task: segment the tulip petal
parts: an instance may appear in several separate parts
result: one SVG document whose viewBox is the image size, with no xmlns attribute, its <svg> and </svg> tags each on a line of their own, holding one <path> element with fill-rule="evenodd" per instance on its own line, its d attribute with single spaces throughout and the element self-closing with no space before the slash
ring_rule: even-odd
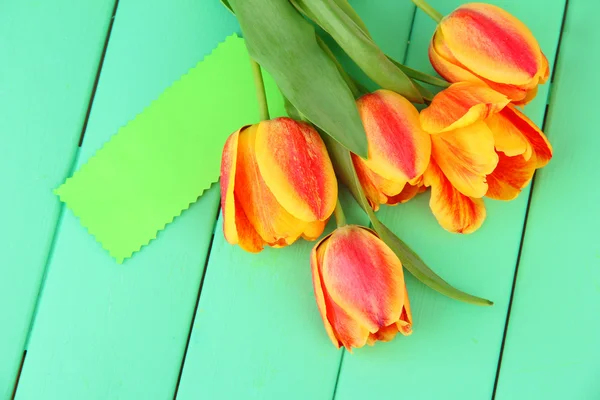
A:
<svg viewBox="0 0 600 400">
<path fill-rule="evenodd" d="M 367 342 L 370 346 L 374 345 L 376 341 L 388 342 L 394 339 L 399 332 L 398 327 L 396 323 L 387 326 L 382 328 L 377 331 L 377 332 L 369 334 Z"/>
<path fill-rule="evenodd" d="M 257 253 L 261 251 L 266 243 L 260 236 L 248 219 L 241 205 L 240 200 L 236 199 L 235 206 L 235 223 L 238 239 L 237 244 L 246 251 L 253 253 Z"/>
<path fill-rule="evenodd" d="M 320 275 L 320 265 L 323 261 L 323 256 L 327 241 L 331 235 L 328 235 L 315 245 L 311 253 L 311 266 L 314 292 L 318 308 L 322 318 L 326 332 L 333 343 L 338 348 L 340 348 L 341 344 L 335 335 L 333 328 L 328 319 L 327 314 L 327 310 L 325 300 L 325 292 Z"/>
<path fill-rule="evenodd" d="M 553 151 L 550 143 L 545 135 L 536 124 L 514 106 L 510 104 L 497 115 L 505 119 L 506 123 L 502 125 L 506 131 L 510 130 L 509 134 L 522 136 L 530 145 L 537 162 L 536 168 L 542 168 L 549 162 L 552 157 Z"/>
<path fill-rule="evenodd" d="M 221 191 L 221 206 L 223 214 L 223 229 L 226 240 L 231 244 L 238 244 L 238 233 L 235 225 L 236 209 L 234 194 L 235 179 L 236 173 L 237 150 L 238 144 L 239 130 L 229 136 L 224 146 L 222 155 L 220 187 Z"/>
<path fill-rule="evenodd" d="M 336 230 L 332 235 L 325 253 L 322 268 L 322 277 L 332 301 L 341 307 L 351 318 L 367 328 L 372 333 L 397 321 L 402 309 L 404 301 L 404 282 L 402 264 L 395 254 L 372 230 L 352 225 L 347 225 Z"/>
<path fill-rule="evenodd" d="M 353 163 L 362 187 L 372 207 L 376 212 L 379 208 L 379 204 L 385 204 L 389 203 L 388 198 L 398 195 L 401 193 L 405 185 L 404 181 L 400 181 L 400 182 L 387 179 L 373 172 L 367 165 L 365 161 L 356 155 L 352 154 Z"/>
<path fill-rule="evenodd" d="M 352 153 L 351 156 L 356 173 L 365 195 L 374 211 L 378 210 L 380 204 L 384 204 L 386 201 L 386 196 L 382 194 L 374 182 L 374 173 L 369 169 L 361 158 Z"/>
<path fill-rule="evenodd" d="M 484 84 L 497 92 L 503 94 L 512 100 L 523 101 L 529 92 L 526 88 L 516 85 L 497 83 L 480 76 L 463 65 L 454 57 L 444 42 L 443 34 L 438 29 L 434 35 L 429 50 L 429 57 L 432 65 L 437 72 L 443 77 L 450 82 L 470 82 Z M 536 95 L 533 92 L 527 102 Z"/>
<path fill-rule="evenodd" d="M 306 240 L 313 241 L 317 239 L 323 232 L 328 221 L 316 221 L 307 223 L 303 233 L 302 232 L 302 237 Z"/>
<path fill-rule="evenodd" d="M 231 244 L 238 244 L 246 251 L 255 253 L 260 252 L 263 248 L 265 243 L 248 220 L 239 202 L 235 197 L 234 193 L 236 170 L 238 139 L 240 130 L 233 133 L 227 140 L 223 150 L 221 169 L 221 204 L 223 215 L 223 230 L 226 240 Z"/>
<path fill-rule="evenodd" d="M 409 101 L 397 93 L 387 90 L 377 90 L 376 92 L 364 95 L 358 100 L 357 104 L 366 133 L 369 146 L 369 154 L 365 164 L 375 173 L 388 180 L 399 183 L 401 188 L 407 182 L 421 175 L 427 166 L 431 150 L 429 135 L 421 129 L 418 111 Z"/>
<path fill-rule="evenodd" d="M 531 158 L 533 150 L 531 145 L 527 139 L 516 127 L 507 116 L 507 112 L 501 112 L 489 118 L 486 122 L 487 125 L 493 133 L 494 141 L 496 150 L 505 154 L 511 157 L 521 155 L 526 159 Z"/>
<path fill-rule="evenodd" d="M 408 202 L 410 200 L 416 196 L 416 195 L 425 191 L 425 187 L 421 185 L 412 185 L 407 183 L 401 192 L 397 195 L 388 197 L 386 204 L 390 205 L 394 205 Z"/>
<path fill-rule="evenodd" d="M 484 196 L 487 191 L 486 175 L 492 172 L 497 165 L 498 157 L 494 149 L 494 139 L 491 131 L 484 122 L 478 122 L 467 127 L 431 136 L 432 142 L 432 156 L 452 185 L 466 196 L 479 198 Z"/>
<path fill-rule="evenodd" d="M 528 185 L 532 178 L 535 171 L 537 162 L 535 156 L 531 157 L 527 160 L 521 155 L 510 157 L 500 152 L 499 155 L 499 162 L 492 174 L 488 175 L 488 191 L 486 194 L 487 197 L 499 200 L 512 200 L 518 196 L 522 189 Z"/>
<path fill-rule="evenodd" d="M 447 46 L 458 61 L 472 71 L 477 71 L 478 75 L 495 82 L 517 85 L 526 85 L 533 81 L 538 82 L 543 65 L 542 53 L 536 40 L 527 27 L 519 20 L 507 12 L 496 6 L 480 3 L 471 3 L 461 6 L 441 21 L 439 28 L 443 35 Z"/>
<path fill-rule="evenodd" d="M 437 29 L 430 44 L 429 51 L 429 58 L 432 65 L 437 72 L 448 81 L 453 82 L 464 82 L 485 83 L 483 79 L 471 71 L 470 71 L 457 60 L 445 44 L 443 35 L 439 29 Z"/>
<path fill-rule="evenodd" d="M 291 214 L 302 221 L 326 220 L 333 212 L 337 199 L 337 182 L 330 159 L 325 146 L 317 131 L 308 124 L 303 122 L 298 122 L 289 118 L 277 118 L 269 121 L 264 121 L 259 124 L 256 136 L 255 149 L 259 170 L 267 186 L 281 205 Z"/>
<path fill-rule="evenodd" d="M 254 150 L 257 124 L 247 128 L 240 133 L 238 141 L 237 171 L 235 181 L 235 195 L 241 205 L 247 218 L 263 240 L 269 244 L 282 246 L 293 242 L 301 235 L 307 223 L 299 220 L 286 211 L 278 202 L 266 185 L 259 171 Z"/>
<path fill-rule="evenodd" d="M 468 82 L 460 82 L 452 85 L 436 95 L 429 106 L 420 112 L 420 120 L 424 130 L 433 134 L 450 131 L 456 129 L 466 127 L 478 121 L 482 121 L 505 107 L 510 101 L 507 97 L 491 89 L 483 84 Z"/>
<path fill-rule="evenodd" d="M 429 167 L 425 173 L 424 178 L 425 185 L 431 187 L 430 207 L 437 220 L 444 229 L 454 233 L 471 233 L 478 229 L 482 224 L 486 215 L 485 207 L 482 199 L 468 197 L 457 191 L 445 176 L 433 159 Z"/>
<path fill-rule="evenodd" d="M 412 334 L 412 316 L 408 294 L 406 287 L 405 286 L 405 290 L 404 307 L 399 320 L 396 324 L 399 331 L 401 333 L 405 336 L 408 336 Z"/>
<path fill-rule="evenodd" d="M 338 348 L 342 345 L 351 352 L 353 347 L 362 347 L 366 342 L 369 335 L 368 329 L 353 318 L 331 299 L 323 282 L 322 270 L 325 260 L 325 255 L 332 235 L 329 235 L 320 242 L 313 250 L 311 257 L 311 262 L 313 277 L 313 282 L 317 299 L 317 303 L 327 332 L 334 345 Z"/>
</svg>

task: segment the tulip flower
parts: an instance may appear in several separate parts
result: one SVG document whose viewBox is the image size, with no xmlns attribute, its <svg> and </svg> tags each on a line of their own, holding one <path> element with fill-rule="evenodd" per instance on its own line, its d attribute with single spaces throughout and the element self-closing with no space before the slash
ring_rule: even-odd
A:
<svg viewBox="0 0 600 400">
<path fill-rule="evenodd" d="M 399 332 L 406 336 L 412 333 L 412 317 L 401 262 L 395 254 L 372 230 L 354 225 L 346 225 L 337 229 L 318 243 L 311 252 L 311 266 L 316 300 L 326 330 L 334 345 L 338 348 L 342 346 L 351 351 L 367 344 L 372 345 L 377 341 L 391 341 Z"/>
<path fill-rule="evenodd" d="M 357 105 L 367 137 L 368 145 L 368 158 L 364 159 L 352 154 L 353 163 L 366 196 L 373 208 L 377 210 L 380 204 L 387 204 L 391 205 L 408 201 L 419 192 L 423 190 L 421 185 L 422 175 L 426 168 L 430 158 L 431 146 L 429 135 L 421 128 L 418 111 L 409 101 L 397 93 L 387 90 L 377 90 L 358 99 Z"/>
<path fill-rule="evenodd" d="M 549 75 L 548 62 L 538 43 L 528 28 L 511 14 L 496 6 L 480 3 L 470 3 L 461 6 L 441 20 L 430 43 L 429 52 L 430 61 L 438 73 L 450 82 L 458 82 L 463 81 L 485 83 L 491 88 L 505 95 L 516 104 L 526 104 L 536 96 L 538 84 L 545 83 Z"/>
<path fill-rule="evenodd" d="M 535 170 L 546 165 L 552 156 L 551 146 L 542 131 L 531 121 L 510 103 L 509 98 L 480 83 L 463 82 L 454 84 L 436 95 L 429 106 L 420 113 L 422 127 L 431 134 L 432 149 L 430 165 L 424 175 L 424 184 L 432 188 L 430 206 L 439 223 L 448 231 L 460 233 L 471 233 L 480 227 L 486 215 L 482 197 L 487 196 L 495 199 L 508 200 L 515 198 L 532 178 Z"/>
<path fill-rule="evenodd" d="M 224 146 L 221 168 L 221 201 L 224 236 L 230 244 L 238 244 L 248 252 L 260 252 L 265 245 L 279 247 L 291 244 L 301 236 L 312 241 L 320 236 L 335 207 L 337 199 L 337 184 L 332 165 L 322 139 L 311 125 L 288 118 L 278 118 L 242 128 L 231 135 Z"/>
</svg>

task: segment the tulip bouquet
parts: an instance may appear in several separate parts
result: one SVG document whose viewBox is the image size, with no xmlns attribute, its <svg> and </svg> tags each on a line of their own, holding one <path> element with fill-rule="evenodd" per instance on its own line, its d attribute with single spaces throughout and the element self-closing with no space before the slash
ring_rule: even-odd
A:
<svg viewBox="0 0 600 400">
<path fill-rule="evenodd" d="M 311 263 L 315 296 L 327 332 L 335 346 L 350 349 L 411 333 L 412 318 L 403 273 L 403 267 L 428 286 L 452 298 L 480 305 L 492 305 L 490 301 L 459 291 L 435 274 L 411 249 L 378 220 L 375 213 L 382 204 L 393 205 L 403 203 L 430 188 L 430 209 L 443 229 L 465 235 L 479 229 L 487 215 L 482 198 L 513 200 L 532 179 L 534 172 L 548 163 L 553 151 L 543 132 L 519 110 L 535 96 L 538 84 L 548 80 L 549 64 L 531 32 L 516 18 L 498 7 L 480 3 L 465 4 L 444 17 L 422 0 L 412 1 L 438 23 L 429 47 L 430 62 L 443 79 L 408 68 L 385 54 L 373 41 L 364 23 L 345 0 L 231 0 L 222 2 L 238 17 L 252 59 L 262 122 L 241 128 L 229 137 L 222 154 L 221 187 L 224 233 L 227 241 L 251 252 L 260 252 L 265 246 L 284 247 L 301 238 L 314 241 L 321 236 L 330 217 L 334 214 L 338 228 L 317 243 L 311 253 Z M 381 89 L 369 93 L 345 71 L 323 39 L 333 39 Z M 269 119 L 260 65 L 272 75 L 284 97 L 289 117 Z M 338 181 L 346 185 L 371 222 L 371 228 L 347 224 L 338 199 Z"/>
</svg>

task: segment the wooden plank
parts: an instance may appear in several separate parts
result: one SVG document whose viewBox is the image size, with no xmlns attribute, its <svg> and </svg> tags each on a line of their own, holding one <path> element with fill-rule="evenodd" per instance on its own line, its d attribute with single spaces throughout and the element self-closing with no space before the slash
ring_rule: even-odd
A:
<svg viewBox="0 0 600 400">
<path fill-rule="evenodd" d="M 315 303 L 311 277 L 309 255 L 314 243 L 300 242 L 286 249 L 268 249 L 257 255 L 245 253 L 237 247 L 232 247 L 224 240 L 221 225 L 219 221 L 190 341 L 177 398 L 183 400 L 200 398 L 213 399 L 332 399 L 341 355 L 331 343 L 326 334 Z M 391 0 L 374 3 L 363 1 L 353 2 L 365 17 L 365 21 L 385 49 L 403 60 L 413 14 L 411 3 Z M 367 220 L 362 212 L 348 206 L 349 221 L 366 224 Z M 392 9 L 398 18 L 376 19 L 385 11 Z"/>
<path fill-rule="evenodd" d="M 482 228 L 472 235 L 463 236 L 447 233 L 439 227 L 428 208 L 429 196 L 425 194 L 405 205 L 385 208 L 380 214 L 383 220 L 415 249 L 431 267 L 450 282 L 467 291 L 492 299 L 496 304 L 489 309 L 459 303 L 438 294 L 408 276 L 408 286 L 414 320 L 414 334 L 409 338 L 400 337 L 390 343 L 381 343 L 372 348 L 362 349 L 344 358 L 336 394 L 336 400 L 360 398 L 384 398 L 395 392 L 401 398 L 440 399 L 452 398 L 473 399 L 491 398 L 494 384 L 515 267 L 517 259 L 529 190 L 525 190 L 515 202 L 486 201 L 488 217 Z M 531 28 L 552 64 L 559 33 L 564 1 L 535 0 L 527 1 L 492 1 L 515 14 Z M 418 12 L 413 27 L 407 62 L 413 67 L 432 72 L 427 56 L 427 46 L 435 24 L 422 12 Z M 542 122 L 548 85 L 540 89 L 539 99 L 527 107 L 527 113 L 538 123 Z M 444 13 L 448 13 L 462 1 L 435 0 L 429 2 Z"/>
<path fill-rule="evenodd" d="M 600 124 L 600 116 L 597 110 L 597 94 L 600 89 L 600 83 L 595 78 L 600 57 L 597 51 L 590 51 L 589 44 L 600 40 L 595 17 L 600 10 L 599 3 L 582 0 L 569 0 L 567 14 L 546 128 L 555 150 L 554 160 L 536 177 L 505 344 L 496 394 L 497 400 L 518 398 L 539 399 L 597 399 L 600 392 L 598 373 L 600 322 L 597 315 L 600 310 L 600 249 L 597 244 L 600 233 L 600 209 L 597 204 L 600 192 L 596 162 L 600 139 L 597 128 Z"/>
<path fill-rule="evenodd" d="M 0 236 L 0 319 L 0 398 L 5 399 L 11 395 L 22 357 L 29 328 L 45 266 L 61 205 L 51 192 L 69 173 L 77 148 L 115 0 L 99 0 L 85 3 L 62 0 L 44 2 L 25 0 L 0 4 L 0 105 L 0 163 L 2 195 L 0 199 L 0 218 L 2 225 Z"/>
<path fill-rule="evenodd" d="M 59 222 L 59 229 L 17 393 L 17 399 L 163 399 L 173 396 L 196 302 L 198 288 L 215 222 L 219 192 L 213 188 L 172 224 L 159 234 L 159 239 L 122 265 L 117 265 L 68 210 Z M 118 9 L 88 127 L 77 165 L 81 165 L 121 126 L 132 118 L 227 36 L 237 29 L 236 21 L 218 2 L 121 0 Z"/>
</svg>

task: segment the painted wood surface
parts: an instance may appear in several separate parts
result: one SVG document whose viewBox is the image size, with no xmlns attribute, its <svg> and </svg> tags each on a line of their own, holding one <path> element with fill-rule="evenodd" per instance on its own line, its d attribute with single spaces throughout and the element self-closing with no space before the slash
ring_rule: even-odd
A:
<svg viewBox="0 0 600 400">
<path fill-rule="evenodd" d="M 432 268 L 451 283 L 464 290 L 490 299 L 496 303 L 493 307 L 483 308 L 460 303 L 435 293 L 409 276 L 408 287 L 414 319 L 414 334 L 408 338 L 400 337 L 390 343 L 379 344 L 344 357 L 336 394 L 336 400 L 389 397 L 394 392 L 403 397 L 421 399 L 486 399 L 492 396 L 513 280 L 529 193 L 528 188 L 513 202 L 486 201 L 488 216 L 482 228 L 474 234 L 463 236 L 448 233 L 441 228 L 428 209 L 429 194 L 425 193 L 407 204 L 383 209 L 379 214 L 389 227 L 414 248 Z M 552 65 L 554 61 L 564 6 L 564 0 L 508 1 L 492 1 L 520 18 L 531 28 Z M 435 27 L 434 22 L 422 12 L 416 12 L 406 61 L 412 67 L 433 72 L 427 58 L 427 45 Z M 541 88 L 536 102 L 527 106 L 526 111 L 538 124 L 542 124 L 548 90 L 547 85 Z M 455 0 L 437 0 L 429 2 L 443 13 L 447 13 L 463 2 Z M 542 8 L 546 18 L 540 19 L 539 14 Z"/>
<path fill-rule="evenodd" d="M 49 261 L 48 272 L 17 393 L 16 399 L 163 399 L 172 397 L 178 379 L 205 261 L 216 218 L 218 191 L 213 188 L 162 233 L 158 240 L 123 265 L 117 265 L 68 210 L 59 221 L 55 247 Z M 76 166 L 80 166 L 120 127 L 142 110 L 167 87 L 201 59 L 237 27 L 236 20 L 217 2 L 120 0 L 88 126 Z"/>
<path fill-rule="evenodd" d="M 598 132 L 600 117 L 597 108 L 600 83 L 594 78 L 600 58 L 598 51 L 591 51 L 590 44 L 600 42 L 600 33 L 596 26 L 597 4 L 584 0 L 570 0 L 560 50 L 560 56 L 554 79 L 546 129 L 555 150 L 554 160 L 537 177 L 527 223 L 497 390 L 495 399 L 504 400 L 519 398 L 552 399 L 595 399 L 600 397 L 599 365 L 600 306 L 600 208 L 598 200 L 600 192 L 596 150 L 600 147 Z"/>
<path fill-rule="evenodd" d="M 85 3 L 66 0 L 47 2 L 25 0 L 0 3 L 0 162 L 0 220 L 2 224 L 0 249 L 0 399 L 8 398 L 11 394 L 21 362 L 30 325 L 61 205 L 50 191 L 63 181 L 72 167 L 112 12 L 114 0 L 96 0 Z"/>
<path fill-rule="evenodd" d="M 379 215 L 439 273 L 457 287 L 495 301 L 493 308 L 478 308 L 441 297 L 409 276 L 408 283 L 415 323 L 413 336 L 346 354 L 333 348 L 323 329 L 313 297 L 308 260 L 311 242 L 250 256 L 223 240 L 220 219 L 217 223 L 218 191 L 213 188 L 160 235 L 159 239 L 121 266 L 115 264 L 68 210 L 58 219 L 54 249 L 48 253 L 58 209 L 50 195 L 45 232 L 24 231 L 28 242 L 40 250 L 25 261 L 20 253 L 9 253 L 9 262 L 29 269 L 8 274 L 9 279 L 32 282 L 30 292 L 2 291 L 10 305 L 17 292 L 19 305 L 8 316 L 24 321 L 19 331 L 0 332 L 0 346 L 6 346 L 5 338 L 14 338 L 12 366 L 0 361 L 0 384 L 5 370 L 14 377 L 46 257 L 48 268 L 16 398 L 21 399 L 165 399 L 234 399 L 348 399 L 388 397 L 492 399 L 499 361 L 502 356 L 496 399 L 596 398 L 600 393 L 595 362 L 599 355 L 597 311 L 599 307 L 597 238 L 599 219 L 592 152 L 598 144 L 592 84 L 596 54 L 590 54 L 586 44 L 595 39 L 592 1 L 571 0 L 546 123 L 556 154 L 549 166 L 536 176 L 528 215 L 529 188 L 514 202 L 486 201 L 489 216 L 481 231 L 466 237 L 443 232 L 428 210 L 428 193 L 406 205 L 383 209 Z M 7 206 L 33 208 L 31 193 L 48 191 L 62 180 L 74 160 L 74 169 L 86 161 L 109 137 L 226 36 L 238 29 L 236 21 L 217 2 L 120 0 L 83 146 L 75 157 L 77 130 L 69 137 L 48 114 L 24 128 L 34 132 L 49 119 L 55 136 L 66 135 L 47 148 L 65 157 L 62 174 L 42 183 L 32 179 L 50 164 L 25 167 L 22 200 L 0 199 L 3 212 Z M 406 1 L 356 0 L 352 2 L 382 47 L 411 66 L 430 70 L 425 50 L 435 24 Z M 566 0 L 494 0 L 528 24 L 554 66 Z M 87 48 L 79 47 L 78 92 L 84 102 L 75 108 L 71 92 L 58 98 L 63 126 L 81 127 L 102 44 L 93 47 L 86 41 Z M 13 169 L 18 161 L 44 159 L 42 150 L 21 139 L 0 161 Z M 38 17 L 50 33 L 47 40 L 62 49 L 64 33 L 81 22 L 58 24 L 51 14 Z M 539 124 L 543 123 L 550 85 L 544 85 L 526 113 Z M 94 13 L 98 29 L 107 27 L 112 5 Z M 516 266 L 519 265 L 506 340 L 501 352 Z M 460 3 L 455 0 L 431 0 L 439 10 L 446 13 Z M 24 57 L 2 66 L 23 74 Z M 99 2 L 73 8 L 89 15 Z M 52 111 L 50 101 L 42 97 L 39 112 Z M 12 225 L 20 229 L 29 222 L 10 216 Z M 354 207 L 349 213 L 360 223 L 365 219 Z M 25 19 L 30 7 L 12 9 Z M 2 246 L 11 243 L 2 235 Z"/>
</svg>

